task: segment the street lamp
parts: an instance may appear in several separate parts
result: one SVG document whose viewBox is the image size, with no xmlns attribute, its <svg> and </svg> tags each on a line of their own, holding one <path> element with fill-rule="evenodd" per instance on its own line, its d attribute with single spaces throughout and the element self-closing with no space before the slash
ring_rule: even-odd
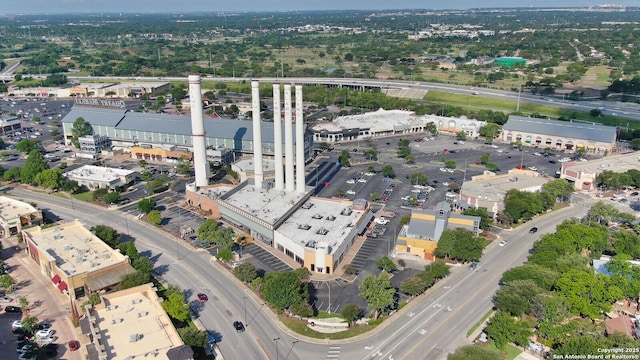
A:
<svg viewBox="0 0 640 360">
<path fill-rule="evenodd" d="M 280 337 L 278 337 L 273 339 L 275 342 L 276 356 L 276 360 L 279 360 L 278 345 L 278 340 L 280 340 Z"/>
<path fill-rule="evenodd" d="M 244 304 L 244 318 L 246 326 L 250 325 L 247 322 L 247 318 L 246 301 L 247 297 L 245 296 L 242 297 Z"/>
</svg>

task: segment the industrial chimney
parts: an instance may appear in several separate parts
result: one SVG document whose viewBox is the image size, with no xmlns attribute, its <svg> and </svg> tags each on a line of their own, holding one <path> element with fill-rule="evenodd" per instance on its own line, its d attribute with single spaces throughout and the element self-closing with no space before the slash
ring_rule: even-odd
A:
<svg viewBox="0 0 640 360">
<path fill-rule="evenodd" d="M 253 139 L 254 161 L 254 168 L 255 190 L 261 190 L 262 188 L 264 178 L 263 171 L 263 163 L 262 144 L 261 129 L 260 104 L 259 83 L 257 80 L 253 80 L 251 84 L 252 90 L 252 107 L 253 129 Z"/>
<path fill-rule="evenodd" d="M 296 113 L 296 157 L 295 155 L 296 163 L 296 192 L 303 193 L 305 192 L 305 165 L 304 142 L 304 128 L 303 113 L 302 84 L 296 84 L 295 87 Z"/>
<path fill-rule="evenodd" d="M 283 157 L 282 134 L 281 109 L 280 98 L 280 84 L 275 83 L 273 86 L 273 102 L 274 124 L 274 149 L 275 171 L 275 190 L 284 190 L 284 178 Z"/>
<path fill-rule="evenodd" d="M 291 84 L 285 84 L 284 89 L 285 122 L 285 177 L 286 191 L 294 191 L 295 187 L 294 170 L 294 161 L 293 138 L 292 107 L 291 109 Z"/>
<path fill-rule="evenodd" d="M 209 165 L 206 156 L 205 134 L 204 126 L 202 100 L 201 87 L 201 80 L 199 75 L 189 75 L 188 77 L 191 114 L 192 142 L 193 146 L 195 178 L 195 183 L 196 187 L 208 186 Z"/>
</svg>

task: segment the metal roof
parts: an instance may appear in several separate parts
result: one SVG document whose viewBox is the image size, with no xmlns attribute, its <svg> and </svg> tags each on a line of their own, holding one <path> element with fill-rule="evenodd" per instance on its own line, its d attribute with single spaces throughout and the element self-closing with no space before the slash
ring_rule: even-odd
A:
<svg viewBox="0 0 640 360">
<path fill-rule="evenodd" d="M 569 137 L 579 139 L 613 143 L 616 138 L 616 128 L 611 126 L 573 122 L 574 121 L 565 121 L 517 116 L 511 115 L 503 127 L 503 131 L 520 132 L 524 133 Z"/>
<path fill-rule="evenodd" d="M 89 107 L 74 106 L 71 110 L 62 120 L 63 123 L 73 123 L 77 119 L 81 117 L 87 122 L 93 125 L 116 127 L 125 115 L 126 109 L 109 109 Z"/>
</svg>

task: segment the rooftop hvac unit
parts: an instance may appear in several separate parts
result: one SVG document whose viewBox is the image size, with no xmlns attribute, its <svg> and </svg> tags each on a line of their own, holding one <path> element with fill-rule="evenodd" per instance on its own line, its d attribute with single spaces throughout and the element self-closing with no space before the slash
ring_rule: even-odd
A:
<svg viewBox="0 0 640 360">
<path fill-rule="evenodd" d="M 116 318 L 112 320 L 112 324 L 118 324 L 123 322 L 124 320 L 124 318 Z"/>
<path fill-rule="evenodd" d="M 139 312 L 137 315 L 138 318 L 144 317 L 148 315 L 150 313 L 145 311 L 143 312 Z"/>
<path fill-rule="evenodd" d="M 132 304 L 138 304 L 142 302 L 142 299 L 136 298 L 137 299 L 133 299 L 132 302 L 131 300 Z"/>
<path fill-rule="evenodd" d="M 138 341 L 142 338 L 142 334 L 136 334 L 138 333 L 132 335 L 131 334 L 129 339 L 130 343 L 133 343 Z"/>
<path fill-rule="evenodd" d="M 106 307 L 108 311 L 115 310 L 117 309 L 117 305 L 109 305 Z"/>
</svg>

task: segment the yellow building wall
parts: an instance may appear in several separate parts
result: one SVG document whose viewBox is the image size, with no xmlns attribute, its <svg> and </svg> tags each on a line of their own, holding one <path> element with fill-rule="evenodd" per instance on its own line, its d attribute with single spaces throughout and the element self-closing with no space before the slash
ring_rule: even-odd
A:
<svg viewBox="0 0 640 360">
<path fill-rule="evenodd" d="M 304 252 L 304 265 L 310 272 L 311 270 L 311 265 L 314 264 L 315 264 L 315 252 L 308 251 L 305 247 Z"/>
<path fill-rule="evenodd" d="M 411 216 L 412 219 L 417 219 L 429 221 L 435 221 L 436 219 L 434 215 L 428 214 L 413 213 Z"/>
<path fill-rule="evenodd" d="M 329 254 L 326 254 L 325 257 L 325 265 L 328 265 L 329 269 L 329 274 L 332 274 L 334 271 L 333 267 L 334 261 L 334 256 Z"/>
<path fill-rule="evenodd" d="M 407 237 L 399 237 L 398 240 L 404 240 L 406 244 L 402 245 L 400 244 L 396 245 L 396 250 L 399 251 L 408 253 L 418 255 L 424 258 L 434 253 L 432 252 L 437 248 L 438 242 L 429 240 L 409 238 Z"/>
<path fill-rule="evenodd" d="M 475 221 L 467 219 L 455 218 L 450 217 L 448 220 L 448 223 L 453 224 L 468 226 L 473 226 Z"/>
</svg>

